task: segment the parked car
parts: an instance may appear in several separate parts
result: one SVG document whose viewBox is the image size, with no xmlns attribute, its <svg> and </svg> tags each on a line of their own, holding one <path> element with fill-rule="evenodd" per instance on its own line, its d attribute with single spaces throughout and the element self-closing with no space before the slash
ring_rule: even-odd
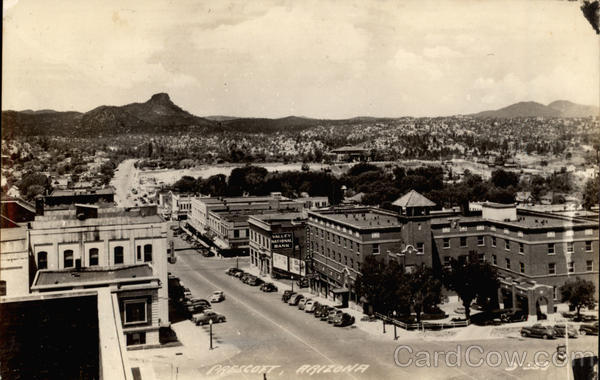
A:
<svg viewBox="0 0 600 380">
<path fill-rule="evenodd" d="M 193 315 L 196 314 L 201 313 L 207 310 L 208 309 L 204 306 L 206 305 L 196 304 L 198 305 L 191 305 L 187 307 L 187 311 L 191 314 Z"/>
<path fill-rule="evenodd" d="M 216 255 L 211 251 L 206 249 L 202 249 L 201 252 L 202 256 L 205 257 L 213 257 Z"/>
<path fill-rule="evenodd" d="M 247 284 L 253 286 L 257 286 L 261 285 L 264 281 L 261 279 L 255 276 L 252 276 L 248 278 L 246 282 Z"/>
<path fill-rule="evenodd" d="M 577 338 L 578 334 L 576 328 L 575 330 L 574 326 L 563 323 L 559 323 L 561 324 L 556 324 L 553 326 L 555 333 L 555 337 L 565 337 L 565 334 L 568 333 L 568 337 L 571 338 Z"/>
<path fill-rule="evenodd" d="M 248 273 L 244 273 L 241 277 L 238 278 L 244 283 L 248 283 L 247 282 L 250 277 L 252 277 L 254 276 Z"/>
<path fill-rule="evenodd" d="M 537 337 L 545 339 L 551 339 L 555 337 L 555 329 L 550 326 L 546 326 L 539 323 L 530 326 L 526 326 L 521 329 L 521 335 L 524 337 Z"/>
<path fill-rule="evenodd" d="M 335 319 L 336 318 L 343 313 L 342 311 L 338 309 L 332 308 L 333 309 L 329 312 L 327 320 L 328 323 L 333 323 Z"/>
<path fill-rule="evenodd" d="M 185 286 L 183 290 L 184 298 L 189 299 L 193 298 L 192 297 L 192 294 L 189 288 L 186 287 Z"/>
<path fill-rule="evenodd" d="M 298 309 L 300 310 L 304 310 L 307 302 L 312 301 L 312 299 L 308 298 L 303 298 L 303 299 L 299 301 L 298 305 Z"/>
<path fill-rule="evenodd" d="M 352 325 L 355 321 L 355 318 L 349 314 L 344 312 L 335 317 L 334 322 L 333 321 L 334 326 L 343 327 Z"/>
<path fill-rule="evenodd" d="M 226 317 L 213 311 L 206 311 L 204 312 L 199 314 L 195 314 L 192 318 L 192 320 L 196 325 L 200 325 L 209 324 L 211 319 L 213 323 L 218 323 L 226 321 Z"/>
<path fill-rule="evenodd" d="M 186 308 L 187 306 L 188 311 L 192 312 L 193 309 L 198 306 L 202 306 L 205 309 L 210 309 L 211 305 L 209 301 L 208 301 L 204 299 L 194 298 L 185 302 Z"/>
<path fill-rule="evenodd" d="M 319 302 L 312 300 L 308 300 L 310 301 L 307 301 L 304 307 L 304 311 L 308 313 L 310 313 L 314 312 L 316 308 L 319 304 Z"/>
<path fill-rule="evenodd" d="M 317 318 L 321 318 L 323 312 L 327 309 L 327 305 L 323 304 L 319 304 L 319 305 L 315 307 L 314 313 L 314 317 Z"/>
<path fill-rule="evenodd" d="M 243 273 L 243 270 L 242 270 L 238 268 L 230 267 L 232 268 L 227 269 L 225 273 L 228 275 L 233 276 L 237 273 Z"/>
<path fill-rule="evenodd" d="M 242 270 L 240 270 L 236 272 L 232 275 L 235 277 L 241 280 L 244 275 L 246 275 L 246 273 Z"/>
<path fill-rule="evenodd" d="M 296 293 L 290 290 L 285 290 L 283 294 L 282 295 L 282 301 L 287 303 L 291 297 L 292 295 L 296 294 Z"/>
<path fill-rule="evenodd" d="M 214 291 L 210 298 L 210 301 L 213 302 L 220 302 L 225 300 L 225 296 L 223 291 Z"/>
<path fill-rule="evenodd" d="M 264 283 L 260 286 L 260 290 L 264 292 L 277 292 L 278 290 L 276 286 L 272 283 Z"/>
<path fill-rule="evenodd" d="M 294 306 L 298 305 L 298 303 L 305 297 L 301 294 L 293 294 L 295 295 L 291 296 L 288 302 L 288 305 Z"/>
<path fill-rule="evenodd" d="M 336 309 L 330 306 L 327 306 L 321 310 L 320 315 L 320 319 L 323 321 L 328 321 L 329 315 L 331 312 L 335 310 Z"/>
<path fill-rule="evenodd" d="M 596 322 L 592 324 L 584 324 L 580 325 L 579 330 L 579 334 L 582 335 L 598 335 L 599 324 L 600 323 Z"/>
<path fill-rule="evenodd" d="M 502 313 L 500 317 L 501 321 L 505 323 L 518 322 L 527 321 L 528 317 L 527 313 L 523 310 L 518 309 L 514 311 L 508 311 L 504 313 Z"/>
<path fill-rule="evenodd" d="M 297 286 L 300 288 L 305 288 L 309 287 L 309 282 L 308 278 L 304 277 L 300 277 L 296 282 Z"/>
</svg>

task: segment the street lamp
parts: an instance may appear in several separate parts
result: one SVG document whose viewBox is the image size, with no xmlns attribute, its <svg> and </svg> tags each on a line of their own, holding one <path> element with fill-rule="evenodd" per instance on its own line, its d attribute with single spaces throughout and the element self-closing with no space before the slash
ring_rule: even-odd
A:
<svg viewBox="0 0 600 380">
<path fill-rule="evenodd" d="M 210 341 L 210 345 L 209 349 L 212 350 L 213 348 L 213 322 L 212 317 L 209 321 L 209 327 Z"/>
<path fill-rule="evenodd" d="M 397 340 L 398 339 L 397 332 L 397 327 L 395 322 L 394 325 L 394 340 Z M 397 314 L 395 310 L 393 312 L 394 319 L 395 321 L 396 317 Z"/>
<path fill-rule="evenodd" d="M 295 276 L 291 275 L 291 289 L 292 293 L 294 289 L 294 277 Z"/>
</svg>

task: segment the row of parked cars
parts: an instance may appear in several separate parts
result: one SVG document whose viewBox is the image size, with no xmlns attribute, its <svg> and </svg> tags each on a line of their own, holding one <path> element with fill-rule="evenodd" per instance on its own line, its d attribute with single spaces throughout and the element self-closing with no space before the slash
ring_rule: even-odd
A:
<svg viewBox="0 0 600 380">
<path fill-rule="evenodd" d="M 238 279 L 244 283 L 253 286 L 261 286 L 265 282 L 258 277 L 244 271 L 238 268 L 228 268 L 225 273 Z"/>
<path fill-rule="evenodd" d="M 307 313 L 312 313 L 314 317 L 339 327 L 349 326 L 355 323 L 355 318 L 349 314 L 342 311 L 334 307 L 319 303 L 319 302 L 300 294 L 287 289 L 282 295 L 282 302 L 286 302 L 288 305 L 297 306 L 299 310 L 303 310 Z"/>
<path fill-rule="evenodd" d="M 217 290 L 212 293 L 209 298 L 210 300 L 198 297 L 194 297 L 189 289 L 180 281 L 178 282 L 183 289 L 183 298 L 178 301 L 182 302 L 186 309 L 191 321 L 197 325 L 201 325 L 208 324 L 212 322 L 215 323 L 225 322 L 227 317 L 214 311 L 212 307 L 211 303 L 218 303 L 225 300 L 225 295 L 223 291 Z M 177 277 L 173 276 L 171 277 L 175 278 Z"/>
<path fill-rule="evenodd" d="M 545 339 L 553 339 L 559 337 L 565 337 L 567 334 L 569 338 L 577 338 L 578 335 L 598 335 L 598 321 L 593 324 L 583 324 L 579 326 L 579 331 L 572 325 L 560 323 L 553 326 L 537 323 L 531 326 L 526 326 L 521 329 L 521 336 L 526 337 L 535 337 Z"/>
</svg>

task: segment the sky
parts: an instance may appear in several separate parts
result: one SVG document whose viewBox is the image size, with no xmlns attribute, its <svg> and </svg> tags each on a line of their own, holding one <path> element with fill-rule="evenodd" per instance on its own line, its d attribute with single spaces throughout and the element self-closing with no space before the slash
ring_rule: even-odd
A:
<svg viewBox="0 0 600 380">
<path fill-rule="evenodd" d="M 174 1 L 27 1 L 5 0 L 3 25 L 2 110 L 45 109 L 87 111 L 101 105 L 121 105 L 148 100 L 153 93 L 166 92 L 177 105 L 198 116 L 219 115 L 258 117 L 281 117 L 291 115 L 324 118 L 344 118 L 358 116 L 436 116 L 462 114 L 503 107 L 519 101 L 550 102 L 559 99 L 597 105 L 600 101 L 600 40 L 580 11 L 578 2 L 510 0 L 366 1 Z"/>
</svg>

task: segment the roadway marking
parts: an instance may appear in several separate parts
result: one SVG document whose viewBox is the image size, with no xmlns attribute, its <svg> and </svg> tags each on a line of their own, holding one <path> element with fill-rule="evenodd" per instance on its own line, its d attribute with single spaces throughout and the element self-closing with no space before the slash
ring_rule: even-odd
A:
<svg viewBox="0 0 600 380">
<path fill-rule="evenodd" d="M 232 295 L 227 297 L 233 298 L 237 302 L 243 305 L 247 308 L 251 310 L 256 314 L 261 317 L 278 327 L 296 339 L 324 358 L 330 362 L 330 363 L 340 365 L 316 348 L 304 340 L 300 337 L 289 330 L 272 319 L 259 312 L 258 310 L 244 302 L 236 296 Z M 201 275 L 197 272 L 192 270 L 192 273 L 196 276 L 207 282 L 215 288 L 221 288 L 218 286 L 213 282 Z M 351 374 L 348 374 L 352 379 L 358 379 Z M 189 263 L 186 263 L 190 269 Z M 186 257 L 183 261 L 187 261 Z"/>
</svg>

